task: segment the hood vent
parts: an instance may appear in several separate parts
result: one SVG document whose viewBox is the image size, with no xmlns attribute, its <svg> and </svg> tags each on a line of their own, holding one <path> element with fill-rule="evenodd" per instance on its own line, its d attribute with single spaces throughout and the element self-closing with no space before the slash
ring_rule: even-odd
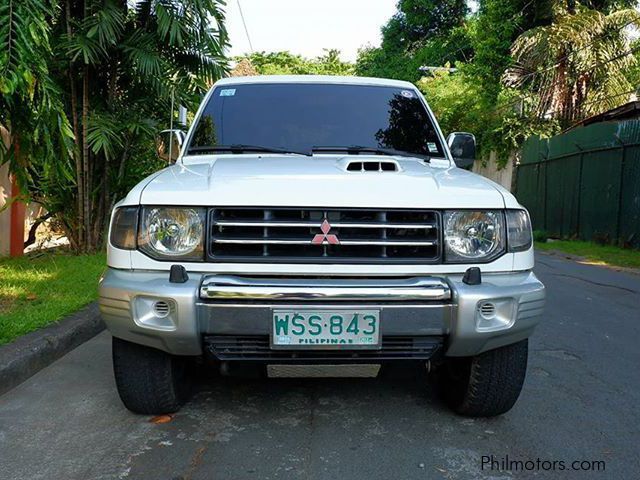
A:
<svg viewBox="0 0 640 480">
<path fill-rule="evenodd" d="M 346 170 L 353 172 L 395 172 L 399 171 L 399 167 L 397 163 L 392 161 L 353 161 L 347 164 Z"/>
</svg>

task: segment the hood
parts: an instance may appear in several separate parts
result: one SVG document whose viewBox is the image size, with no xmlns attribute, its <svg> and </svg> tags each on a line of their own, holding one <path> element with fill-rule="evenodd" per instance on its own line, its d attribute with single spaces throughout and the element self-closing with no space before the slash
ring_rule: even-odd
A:
<svg viewBox="0 0 640 480">
<path fill-rule="evenodd" d="M 212 158 L 209 162 L 187 165 L 177 164 L 150 177 L 139 198 L 140 204 L 153 205 L 310 207 L 397 208 L 505 208 L 505 200 L 497 185 L 484 178 L 461 169 L 434 165 L 412 158 L 356 155 L 344 156 L 317 155 L 313 157 L 265 155 L 226 155 Z M 392 162 L 396 171 L 351 171 L 347 169 L 351 162 Z"/>
</svg>

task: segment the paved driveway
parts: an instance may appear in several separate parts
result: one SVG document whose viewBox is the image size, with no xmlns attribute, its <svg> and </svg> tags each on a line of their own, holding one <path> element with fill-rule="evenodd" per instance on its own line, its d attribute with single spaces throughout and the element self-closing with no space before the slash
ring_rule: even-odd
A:
<svg viewBox="0 0 640 480">
<path fill-rule="evenodd" d="M 112 378 L 109 335 L 104 332 L 0 398 L 0 479 L 272 479 L 276 478 L 341 479 L 528 478 L 638 478 L 640 431 L 640 277 L 540 255 L 536 271 L 548 287 L 547 317 L 530 344 L 530 367 L 523 394 L 513 410 L 503 417 L 485 420 L 469 419 L 453 415 L 436 399 L 420 370 L 388 375 L 378 379 L 272 380 L 213 378 L 202 381 L 193 400 L 167 424 L 153 424 L 148 417 L 132 415 L 120 405 Z M 547 471 L 542 468 L 526 473 L 481 469 L 482 456 L 492 456 L 497 460 L 563 461 L 568 470 L 574 460 L 605 461 L 605 472 Z"/>
</svg>

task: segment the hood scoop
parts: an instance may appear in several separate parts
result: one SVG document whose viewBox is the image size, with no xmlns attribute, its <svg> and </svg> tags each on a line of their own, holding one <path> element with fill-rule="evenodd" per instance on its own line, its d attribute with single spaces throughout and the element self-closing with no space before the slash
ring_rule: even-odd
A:
<svg viewBox="0 0 640 480">
<path fill-rule="evenodd" d="M 400 171 L 399 165 L 394 161 L 384 160 L 386 161 L 364 160 L 357 161 L 349 161 L 346 165 L 345 170 L 351 172 L 396 172 Z"/>
</svg>

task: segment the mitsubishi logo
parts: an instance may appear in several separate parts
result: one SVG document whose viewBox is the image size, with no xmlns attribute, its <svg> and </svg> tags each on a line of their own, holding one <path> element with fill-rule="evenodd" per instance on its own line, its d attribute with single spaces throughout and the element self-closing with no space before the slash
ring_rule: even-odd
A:
<svg viewBox="0 0 640 480">
<path fill-rule="evenodd" d="M 312 244 L 317 245 L 328 244 L 332 245 L 336 245 L 340 244 L 338 237 L 334 234 L 329 233 L 332 227 L 326 218 L 325 218 L 320 227 L 322 234 L 316 234 L 311 241 Z"/>
</svg>

